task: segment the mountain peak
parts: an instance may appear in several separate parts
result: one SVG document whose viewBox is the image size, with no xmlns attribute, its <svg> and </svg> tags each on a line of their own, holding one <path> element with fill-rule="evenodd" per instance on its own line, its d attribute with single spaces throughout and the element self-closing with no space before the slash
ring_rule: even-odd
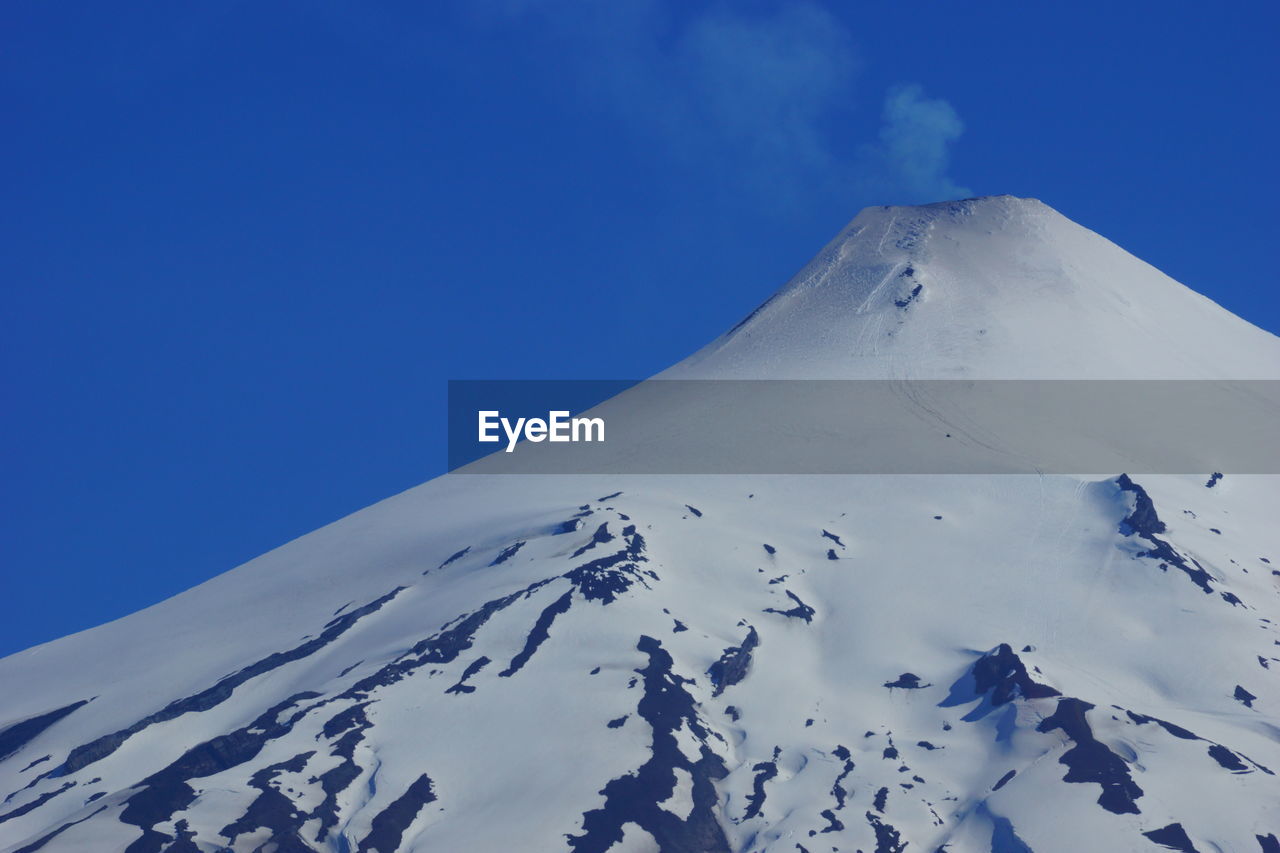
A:
<svg viewBox="0 0 1280 853">
<path fill-rule="evenodd" d="M 1008 194 L 1000 194 L 934 202 L 915 205 L 881 205 L 864 208 L 859 215 L 867 214 L 876 211 L 896 212 L 925 211 L 944 214 L 970 214 L 980 211 L 986 212 L 997 211 L 1006 215 L 1013 215 L 1045 212 L 1062 215 L 1039 199 L 1020 197 Z"/>
<path fill-rule="evenodd" d="M 1150 378 L 1274 378 L 1280 376 L 1280 339 L 1247 323 L 1037 199 L 1001 195 L 912 206 L 880 206 L 864 209 L 779 291 L 716 341 L 663 375 L 672 378 Z"/>
<path fill-rule="evenodd" d="M 0 850 L 79 851 L 574 851 L 580 853 L 838 850 L 1061 850 L 1108 850 L 1275 850 L 1280 621 L 1277 478 L 1206 466 L 1200 475 L 998 475 L 840 476 L 823 455 L 824 473 L 718 476 L 679 473 L 440 477 L 298 539 L 198 587 L 125 618 L 0 660 Z M 1030 376 L 1168 374 L 1276 369 L 1276 341 L 1036 201 L 996 198 L 865 211 L 767 304 L 673 373 L 703 377 L 1004 375 L 1024 363 Z M 691 431 L 733 445 L 739 413 L 704 385 L 689 395 L 717 417 L 652 420 L 646 438 Z M 956 440 L 998 449 L 1018 424 L 997 418 L 998 431 L 962 419 Z M 838 439 L 847 423 L 819 405 L 797 408 Z M 1201 405 L 1177 399 L 1143 420 L 1188 419 Z M 932 399 L 901 397 L 939 427 Z M 1137 440 L 1160 443 L 1140 420 Z"/>
</svg>

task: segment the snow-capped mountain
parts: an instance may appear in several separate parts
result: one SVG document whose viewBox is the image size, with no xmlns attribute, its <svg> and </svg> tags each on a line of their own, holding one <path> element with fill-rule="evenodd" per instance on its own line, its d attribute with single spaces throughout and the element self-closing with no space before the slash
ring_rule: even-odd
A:
<svg viewBox="0 0 1280 853">
<path fill-rule="evenodd" d="M 0 660 L 0 848 L 9 851 L 808 851 L 1280 851 L 1280 477 L 1232 473 L 1178 476 L 1116 471 L 1106 476 L 445 476 L 372 506 L 136 615 Z M 1280 342 L 1036 201 L 1002 197 L 919 207 L 867 209 L 762 308 L 663 378 L 889 378 L 1280 379 Z"/>
</svg>

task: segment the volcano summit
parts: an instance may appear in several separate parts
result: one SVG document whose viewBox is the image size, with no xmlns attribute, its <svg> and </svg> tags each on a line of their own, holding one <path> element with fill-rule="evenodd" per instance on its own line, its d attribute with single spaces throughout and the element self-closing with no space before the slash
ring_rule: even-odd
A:
<svg viewBox="0 0 1280 853">
<path fill-rule="evenodd" d="M 446 475 L 358 512 L 147 610 L 0 660 L 0 847 L 7 851 L 375 851 L 735 851 L 949 851 L 1280 851 L 1280 477 L 1212 467 L 1191 477 L 1123 470 L 1087 475 Z M 661 374 L 662 379 L 1280 380 L 1280 342 L 1037 201 L 1002 197 L 863 212 L 769 301 L 705 348 Z"/>
</svg>

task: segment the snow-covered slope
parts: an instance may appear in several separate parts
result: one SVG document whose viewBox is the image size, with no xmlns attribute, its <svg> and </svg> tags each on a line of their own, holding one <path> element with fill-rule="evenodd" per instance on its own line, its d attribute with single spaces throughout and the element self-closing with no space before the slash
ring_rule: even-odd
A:
<svg viewBox="0 0 1280 853">
<path fill-rule="evenodd" d="M 57 851 L 939 851 L 1280 851 L 1280 479 L 1264 476 L 1125 476 L 1103 477 L 445 476 L 366 509 L 139 614 L 0 660 L 0 850 Z M 742 324 L 664 375 L 679 377 L 1280 378 L 1280 343 L 1035 201 L 997 198 L 922 207 L 865 210 L 814 262 Z"/>
<path fill-rule="evenodd" d="M 1280 379 L 1280 339 L 1249 324 L 1037 200 L 1004 196 L 915 207 L 868 208 L 861 213 L 779 292 L 720 339 L 662 375 L 667 378 L 742 378 L 1221 379 Z"/>
</svg>

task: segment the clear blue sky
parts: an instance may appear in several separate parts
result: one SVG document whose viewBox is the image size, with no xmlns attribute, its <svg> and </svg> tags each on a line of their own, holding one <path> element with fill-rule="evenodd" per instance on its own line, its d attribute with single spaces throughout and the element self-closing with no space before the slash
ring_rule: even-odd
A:
<svg viewBox="0 0 1280 853">
<path fill-rule="evenodd" d="M 447 378 L 637 377 L 662 369 L 730 326 L 782 283 L 863 206 L 1002 192 L 1038 197 L 1262 327 L 1280 332 L 1275 266 L 1277 15 L 1272 4 L 745 2 L 474 0 L 470 2 L 6 2 L 0 6 L 3 299 L 0 364 L 5 409 L 0 534 L 5 614 L 0 623 L 0 655 L 117 617 L 180 591 L 316 527 L 439 473 L 444 465 L 443 405 Z"/>
</svg>

